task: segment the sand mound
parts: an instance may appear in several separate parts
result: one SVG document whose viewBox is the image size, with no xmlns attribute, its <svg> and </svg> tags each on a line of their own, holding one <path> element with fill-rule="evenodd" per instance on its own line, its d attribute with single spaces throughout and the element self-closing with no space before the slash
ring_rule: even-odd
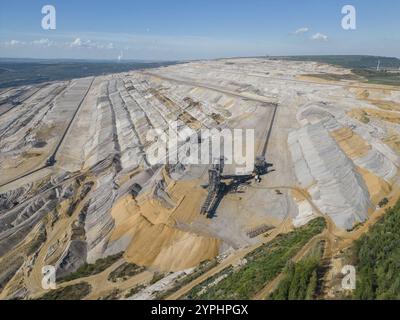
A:
<svg viewBox="0 0 400 320">
<path fill-rule="evenodd" d="M 380 153 L 371 146 L 360 136 L 347 127 L 343 127 L 330 133 L 347 156 L 354 161 L 357 166 L 357 171 L 362 177 L 369 191 L 371 202 L 375 205 L 379 203 L 379 201 L 391 191 L 391 185 L 383 178 L 385 178 L 389 181 L 392 176 L 397 171 L 393 164 Z"/>
<path fill-rule="evenodd" d="M 369 145 L 358 135 L 351 130 L 351 129 L 347 127 L 342 128 L 331 132 L 332 137 L 335 139 L 343 151 L 352 159 L 365 156 L 369 151 L 371 149 Z"/>
<path fill-rule="evenodd" d="M 357 170 L 361 175 L 368 189 L 370 195 L 371 201 L 374 205 L 377 205 L 384 197 L 390 193 L 391 189 L 391 187 L 389 183 L 388 183 L 383 179 L 377 176 L 371 172 L 360 167 L 358 167 Z"/>
<path fill-rule="evenodd" d="M 193 232 L 178 229 L 177 225 L 181 223 L 188 225 L 196 218 L 200 218 L 198 211 L 203 190 L 197 188 L 195 182 L 170 182 L 165 190 L 175 206 L 167 209 L 162 202 L 155 198 L 145 195 L 137 200 L 128 195 L 120 199 L 112 209 L 112 215 L 115 221 L 115 228 L 109 240 L 114 241 L 129 238 L 130 241 L 125 252 L 125 258 L 129 261 L 137 264 L 156 268 L 165 271 L 177 271 L 196 266 L 202 261 L 213 258 L 218 254 L 220 241 L 215 238 L 197 234 Z"/>
</svg>

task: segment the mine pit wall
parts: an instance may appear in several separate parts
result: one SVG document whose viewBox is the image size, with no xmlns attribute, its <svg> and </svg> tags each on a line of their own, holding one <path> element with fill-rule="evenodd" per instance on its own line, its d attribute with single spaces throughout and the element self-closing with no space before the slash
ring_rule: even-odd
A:
<svg viewBox="0 0 400 320">
<path fill-rule="evenodd" d="M 6 268 L 7 262 L 12 257 L 20 257 L 25 260 L 39 248 L 45 240 L 45 230 L 39 231 L 39 235 L 35 235 L 37 228 L 45 228 L 45 223 L 42 221 L 55 221 L 60 218 L 59 204 L 67 201 L 73 197 L 77 186 L 72 182 L 63 186 L 59 186 L 39 194 L 32 200 L 28 200 L 12 209 L 6 213 L 0 216 L 0 225 L 4 227 L 0 232 L 0 257 L 5 258 L 0 260 L 2 268 Z M 54 181 L 49 181 L 49 183 L 57 183 Z"/>
<path fill-rule="evenodd" d="M 98 186 L 91 195 L 91 201 L 86 215 L 85 228 L 87 247 L 87 263 L 94 263 L 97 259 L 102 257 L 106 249 L 108 240 L 107 238 L 114 226 L 114 221 L 110 213 L 117 194 L 116 190 L 114 188 L 114 180 L 116 173 L 115 167 L 111 167 L 105 173 L 98 177 Z"/>
<path fill-rule="evenodd" d="M 116 141 L 118 141 L 118 145 L 120 156 L 120 171 L 125 170 L 126 173 L 138 167 L 140 157 L 139 140 L 135 133 L 135 129 L 129 112 L 121 96 L 121 90 L 124 95 L 124 88 L 120 81 L 115 81 L 116 91 L 110 95 L 110 100 L 113 107 L 115 120 L 115 133 Z"/>
<path fill-rule="evenodd" d="M 70 126 L 86 95 L 92 81 L 92 78 L 74 80 L 66 89 L 62 86 L 53 88 L 52 84 L 43 90 L 45 93 L 48 88 L 53 93 L 45 97 L 40 91 L 37 98 L 44 98 L 37 103 L 33 103 L 34 108 L 26 108 L 27 111 L 22 110 L 18 117 L 11 121 L 10 125 L 3 135 L 12 134 L 12 139 L 17 141 L 18 144 L 13 147 L 19 147 L 20 152 L 27 153 L 20 162 L 12 164 L 13 170 L 7 170 L 15 177 L 23 177 L 46 165 L 46 160 L 51 157 L 55 158 L 58 150 L 64 139 Z M 36 147 L 37 144 L 43 144 L 42 146 Z M 23 140 L 23 146 L 20 145 Z"/>
<path fill-rule="evenodd" d="M 75 118 L 68 133 L 65 138 L 63 143 L 60 147 L 57 159 L 57 167 L 70 172 L 73 172 L 86 169 L 84 165 L 88 162 L 90 167 L 90 155 L 95 143 L 96 131 L 96 120 L 98 116 L 98 112 L 97 99 L 99 95 L 100 85 L 104 80 L 103 77 L 95 77 L 93 81 L 92 85 Z"/>
<path fill-rule="evenodd" d="M 1 181 L 6 182 L 40 166 L 45 162 L 46 154 L 51 151 L 52 138 L 43 135 L 48 125 L 46 121 L 47 115 L 54 107 L 55 102 L 67 89 L 67 83 L 60 83 L 47 86 L 37 92 L 32 100 L 32 104 L 27 107 L 24 103 L 15 108 L 13 112 L 2 116 L 2 120 L 0 126 L 0 144 L 2 167 L 0 171 Z M 10 156 L 19 160 L 9 161 Z"/>
</svg>

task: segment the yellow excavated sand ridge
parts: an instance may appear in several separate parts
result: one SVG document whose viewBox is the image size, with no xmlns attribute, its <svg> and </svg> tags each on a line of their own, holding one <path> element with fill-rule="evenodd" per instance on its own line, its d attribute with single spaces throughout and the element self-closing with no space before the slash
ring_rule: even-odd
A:
<svg viewBox="0 0 400 320">
<path fill-rule="evenodd" d="M 351 117 L 360 121 L 364 122 L 362 119 L 366 117 L 371 117 L 376 119 L 398 124 L 400 123 L 400 114 L 396 112 L 393 112 L 376 109 L 367 108 L 364 108 L 360 109 L 354 109 L 348 112 L 347 114 Z"/>
<path fill-rule="evenodd" d="M 353 160 L 357 158 L 365 156 L 370 151 L 371 147 L 357 134 L 347 127 L 345 127 L 331 132 L 331 136 L 336 140 L 340 147 L 346 154 L 348 156 Z"/>
<path fill-rule="evenodd" d="M 393 112 L 375 109 L 369 108 L 364 108 L 362 109 L 356 109 L 351 111 L 350 114 L 351 116 L 355 115 L 356 116 L 361 112 L 365 114 L 366 116 L 376 118 L 376 119 L 385 121 L 398 124 L 399 122 L 400 124 L 400 114 L 396 112 Z"/>
<path fill-rule="evenodd" d="M 367 170 L 357 166 L 357 170 L 361 175 L 368 189 L 372 203 L 376 205 L 386 196 L 390 193 L 392 189 L 389 183 L 387 182 L 383 179 L 377 176 L 371 172 Z"/>
<path fill-rule="evenodd" d="M 196 266 L 202 261 L 214 258 L 219 252 L 220 240 L 215 238 L 197 234 L 186 230 L 181 230 L 176 227 L 176 221 L 188 225 L 196 219 L 200 219 L 199 210 L 205 191 L 199 187 L 198 181 L 170 181 L 166 190 L 169 196 L 175 203 L 175 207 L 169 209 L 164 207 L 161 202 L 152 197 L 148 194 L 141 196 L 137 200 L 128 195 L 120 199 L 112 209 L 112 215 L 115 221 L 115 227 L 110 240 L 117 240 L 124 236 L 132 236 L 132 240 L 128 246 L 124 256 L 126 260 L 137 264 L 156 268 L 162 271 L 177 271 Z"/>
<path fill-rule="evenodd" d="M 336 81 L 330 80 L 321 78 L 316 76 L 302 75 L 296 77 L 297 80 L 311 82 L 319 83 L 334 84 L 338 82 Z"/>
<path fill-rule="evenodd" d="M 349 128 L 343 128 L 331 132 L 331 136 L 335 139 L 339 146 L 348 157 L 353 160 L 365 156 L 371 148 L 367 143 L 367 142 Z M 357 171 L 362 177 L 368 189 L 372 203 L 376 205 L 387 195 L 391 192 L 391 185 L 383 179 L 370 171 L 360 167 L 357 167 Z"/>
</svg>

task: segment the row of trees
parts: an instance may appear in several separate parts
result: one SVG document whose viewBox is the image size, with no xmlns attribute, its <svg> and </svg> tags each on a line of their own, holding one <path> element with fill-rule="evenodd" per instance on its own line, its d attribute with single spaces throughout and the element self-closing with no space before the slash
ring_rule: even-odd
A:
<svg viewBox="0 0 400 320">
<path fill-rule="evenodd" d="M 318 286 L 318 276 L 321 268 L 322 244 L 321 242 L 314 251 L 299 262 L 297 263 L 290 262 L 286 268 L 284 279 L 279 284 L 276 290 L 271 295 L 268 299 L 275 300 L 314 300 Z"/>
<path fill-rule="evenodd" d="M 370 231 L 354 244 L 352 251 L 352 261 L 357 267 L 357 285 L 354 294 L 354 298 L 363 300 L 382 299 L 400 299 L 400 201 L 392 208 L 388 209 L 383 219 L 376 224 Z"/>
</svg>

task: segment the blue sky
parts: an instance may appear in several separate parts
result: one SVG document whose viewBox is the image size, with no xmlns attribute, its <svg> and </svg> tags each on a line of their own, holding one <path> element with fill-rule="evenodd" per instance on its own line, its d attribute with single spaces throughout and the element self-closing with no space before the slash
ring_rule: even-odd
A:
<svg viewBox="0 0 400 320">
<path fill-rule="evenodd" d="M 400 1 L 396 0 L 269 0 L 115 0 L 111 1 L 91 0 L 80 1 L 72 0 L 57 1 L 15 0 L 10 1 L 2 0 L 0 4 L 0 57 L 7 57 L 118 59 L 139 59 L 154 60 L 210 58 L 234 56 L 315 54 L 368 54 L 400 57 Z M 346 30 L 341 27 L 342 7 L 347 4 L 353 5 L 357 11 L 357 30 Z M 56 7 L 56 30 L 43 30 L 41 26 L 42 15 L 41 10 L 46 3 Z"/>
</svg>

